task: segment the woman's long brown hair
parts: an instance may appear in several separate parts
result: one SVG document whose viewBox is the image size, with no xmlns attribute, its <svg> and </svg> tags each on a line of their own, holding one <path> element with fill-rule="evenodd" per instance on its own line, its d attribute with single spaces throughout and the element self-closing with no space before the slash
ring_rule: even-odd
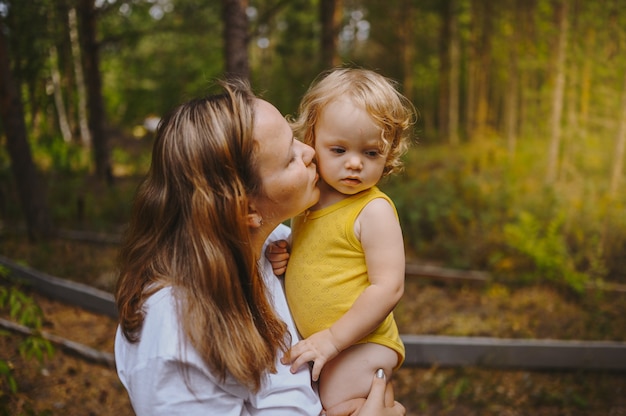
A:
<svg viewBox="0 0 626 416">
<path fill-rule="evenodd" d="M 130 342 L 139 342 L 144 318 L 143 306 L 150 295 L 164 286 L 171 286 L 177 303 L 178 318 L 188 339 L 210 368 L 223 379 L 228 373 L 255 392 L 260 388 L 263 376 L 268 371 L 274 372 L 276 353 L 287 348 L 286 326 L 276 315 L 268 300 L 266 288 L 256 262 L 257 254 L 252 251 L 250 229 L 245 220 L 248 213 L 248 196 L 263 192 L 261 179 L 255 164 L 255 143 L 253 139 L 254 97 L 246 83 L 231 81 L 223 84 L 225 93 L 190 101 L 178 107 L 160 123 L 153 149 L 152 162 L 148 174 L 138 189 L 125 241 L 120 252 L 120 276 L 117 284 L 116 299 L 122 331 Z"/>
</svg>

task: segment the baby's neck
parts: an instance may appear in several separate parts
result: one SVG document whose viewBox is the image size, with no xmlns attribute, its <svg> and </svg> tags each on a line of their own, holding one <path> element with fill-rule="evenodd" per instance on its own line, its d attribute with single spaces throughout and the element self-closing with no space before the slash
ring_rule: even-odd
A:
<svg viewBox="0 0 626 416">
<path fill-rule="evenodd" d="M 345 194 L 335 191 L 331 193 L 320 193 L 320 198 L 317 204 L 312 207 L 312 210 L 319 210 L 334 204 L 350 196 Z"/>
<path fill-rule="evenodd" d="M 310 209 L 314 211 L 322 209 L 332 205 L 352 196 L 352 194 L 345 194 L 338 191 L 321 180 L 318 184 L 320 191 L 320 197 L 318 203 Z"/>
</svg>

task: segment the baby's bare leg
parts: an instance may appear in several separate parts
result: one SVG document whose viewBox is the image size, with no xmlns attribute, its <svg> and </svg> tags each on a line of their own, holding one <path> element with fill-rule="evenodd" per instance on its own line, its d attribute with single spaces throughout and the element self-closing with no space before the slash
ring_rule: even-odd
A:
<svg viewBox="0 0 626 416">
<path fill-rule="evenodd" d="M 394 350 L 379 344 L 368 343 L 355 345 L 345 350 L 325 365 L 320 375 L 319 388 L 320 398 L 325 409 L 329 409 L 342 403 L 356 399 L 365 399 L 370 391 L 372 376 L 378 368 L 382 368 L 390 381 L 393 368 L 397 365 L 398 355 Z M 393 404 L 393 392 L 389 388 L 386 395 L 386 401 L 390 400 Z"/>
</svg>

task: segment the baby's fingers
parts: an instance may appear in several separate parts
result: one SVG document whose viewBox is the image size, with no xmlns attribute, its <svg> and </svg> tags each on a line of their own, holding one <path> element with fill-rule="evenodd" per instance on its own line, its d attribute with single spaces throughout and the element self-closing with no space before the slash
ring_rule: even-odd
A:
<svg viewBox="0 0 626 416">
<path fill-rule="evenodd" d="M 280 276 L 285 273 L 289 258 L 288 245 L 285 240 L 279 240 L 271 243 L 267 246 L 265 254 L 267 258 L 270 262 L 275 275 Z"/>
<path fill-rule="evenodd" d="M 319 357 L 313 362 L 313 366 L 311 372 L 311 376 L 313 381 L 318 381 L 319 377 L 324 366 L 326 362 L 326 360 L 320 357 Z"/>
<path fill-rule="evenodd" d="M 297 355 L 292 352 L 290 357 L 291 363 L 290 371 L 293 373 L 297 372 L 302 366 L 309 365 L 309 363 L 315 363 L 315 361 L 319 359 L 313 351 L 309 350 L 306 350 L 301 353 Z M 312 374 L 313 381 L 317 381 L 321 368 L 319 368 L 316 373 Z"/>
<path fill-rule="evenodd" d="M 281 252 L 279 253 L 271 251 L 268 250 L 266 253 L 266 257 L 272 262 L 277 262 L 281 261 L 286 263 L 289 258 L 290 254 L 286 252 Z"/>
<path fill-rule="evenodd" d="M 271 242 L 268 246 L 266 252 L 266 254 L 281 254 L 288 253 L 288 248 L 289 248 L 288 244 L 286 240 L 276 240 L 278 241 Z"/>
<path fill-rule="evenodd" d="M 292 357 L 291 372 L 294 373 L 298 370 L 301 366 L 306 365 L 314 359 L 314 354 L 309 352 L 305 352 L 294 359 L 293 355 Z"/>
<path fill-rule="evenodd" d="M 286 271 L 286 267 L 274 267 L 273 265 L 273 270 L 275 275 L 279 277 L 281 277 Z"/>
</svg>

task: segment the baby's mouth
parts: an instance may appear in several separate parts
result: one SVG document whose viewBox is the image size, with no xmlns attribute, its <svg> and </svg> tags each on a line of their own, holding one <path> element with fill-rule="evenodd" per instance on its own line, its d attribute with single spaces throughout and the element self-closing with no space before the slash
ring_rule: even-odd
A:
<svg viewBox="0 0 626 416">
<path fill-rule="evenodd" d="M 361 183 L 361 180 L 357 178 L 352 178 L 348 177 L 343 179 L 342 182 L 351 185 L 357 185 Z"/>
</svg>

